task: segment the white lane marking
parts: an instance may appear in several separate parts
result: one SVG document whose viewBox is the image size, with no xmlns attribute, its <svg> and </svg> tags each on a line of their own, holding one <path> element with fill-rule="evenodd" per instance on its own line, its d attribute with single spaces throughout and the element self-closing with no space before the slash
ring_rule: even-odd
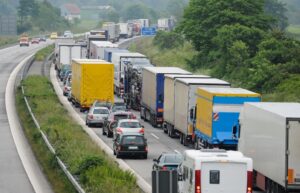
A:
<svg viewBox="0 0 300 193">
<path fill-rule="evenodd" d="M 177 150 L 176 149 L 173 151 L 179 154 L 182 154 Z"/>
<path fill-rule="evenodd" d="M 159 137 L 152 133 L 150 134 L 157 139 L 159 139 Z"/>
</svg>

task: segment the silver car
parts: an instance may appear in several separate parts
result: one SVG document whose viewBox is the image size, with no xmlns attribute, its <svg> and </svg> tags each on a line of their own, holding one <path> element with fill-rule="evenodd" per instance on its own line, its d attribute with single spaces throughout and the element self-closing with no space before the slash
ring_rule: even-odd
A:
<svg viewBox="0 0 300 193">
<path fill-rule="evenodd" d="M 109 111 L 107 107 L 93 107 L 92 109 L 91 107 L 86 117 L 86 125 L 89 126 L 96 125 L 100 125 L 102 128 L 104 120 L 108 117 L 109 113 Z"/>
<path fill-rule="evenodd" d="M 140 124 L 138 120 L 134 119 L 123 119 L 118 121 L 114 127 L 113 125 L 114 136 L 117 136 L 119 134 L 136 133 L 138 133 L 144 135 L 144 126 Z"/>
</svg>

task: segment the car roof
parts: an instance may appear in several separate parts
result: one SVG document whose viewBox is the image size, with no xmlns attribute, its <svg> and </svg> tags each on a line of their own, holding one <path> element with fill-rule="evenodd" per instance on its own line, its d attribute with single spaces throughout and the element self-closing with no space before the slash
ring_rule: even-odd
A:
<svg viewBox="0 0 300 193">
<path fill-rule="evenodd" d="M 123 115 L 125 114 L 128 115 L 134 114 L 132 112 L 128 111 L 119 111 L 115 112 L 112 112 L 113 115 L 119 115 L 117 114 Z"/>
<path fill-rule="evenodd" d="M 104 109 L 109 110 L 107 107 L 95 107 L 92 109 Z"/>
<path fill-rule="evenodd" d="M 123 119 L 119 120 L 119 123 L 126 122 L 138 122 L 138 123 L 140 122 L 136 119 Z"/>
<path fill-rule="evenodd" d="M 124 133 L 122 134 L 118 134 L 122 137 L 129 136 L 139 136 L 145 138 L 145 136 L 139 133 Z"/>
</svg>

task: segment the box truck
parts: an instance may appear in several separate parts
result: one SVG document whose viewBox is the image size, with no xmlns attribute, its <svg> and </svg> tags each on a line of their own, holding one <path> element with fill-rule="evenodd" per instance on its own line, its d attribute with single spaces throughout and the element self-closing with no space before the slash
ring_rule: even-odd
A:
<svg viewBox="0 0 300 193">
<path fill-rule="evenodd" d="M 116 24 L 112 22 L 105 22 L 102 27 L 102 28 L 108 32 L 108 41 L 115 42 L 119 41 L 120 31 L 120 25 L 118 24 Z"/>
<path fill-rule="evenodd" d="M 137 60 L 138 59 L 145 61 L 149 63 L 150 63 L 146 56 L 139 53 L 113 52 L 112 53 L 112 62 L 114 65 L 114 73 L 115 71 L 114 79 L 114 83 L 115 93 L 119 96 L 123 97 L 124 91 L 124 63 L 125 63 L 133 59 Z"/>
<path fill-rule="evenodd" d="M 188 143 L 193 144 L 195 139 L 194 134 L 194 128 L 195 116 L 194 116 L 196 104 L 196 98 L 197 98 L 195 94 L 199 86 L 204 87 L 230 87 L 230 83 L 222 80 L 211 78 L 207 79 L 188 79 L 180 78 L 176 79 L 174 89 L 175 87 L 175 91 L 174 100 L 175 100 L 174 107 L 174 126 L 172 130 L 169 131 L 179 137 L 180 143 L 186 146 Z"/>
<path fill-rule="evenodd" d="M 142 74 L 142 95 L 140 113 L 141 111 L 141 118 L 149 122 L 155 127 L 160 126 L 161 128 L 163 123 L 164 101 L 164 76 L 168 74 L 191 74 L 191 73 L 180 68 L 174 67 L 144 67 Z"/>
<path fill-rule="evenodd" d="M 107 48 L 116 48 L 119 46 L 116 44 L 114 44 L 109 41 L 92 41 L 90 45 L 90 49 L 89 56 L 90 59 L 99 59 L 103 60 L 104 58 L 104 49 Z"/>
<path fill-rule="evenodd" d="M 227 88 L 203 87 L 199 87 L 197 91 L 196 122 L 196 128 L 194 132 L 195 144 L 195 148 L 199 148 L 200 146 L 204 148 L 219 147 L 231 149 L 237 149 L 239 131 L 238 133 L 237 129 L 239 123 L 238 121 L 240 112 L 245 102 L 260 102 L 261 100 L 260 94 L 255 93 L 244 89 L 238 88 Z"/>
<path fill-rule="evenodd" d="M 71 65 L 72 61 L 72 59 L 80 59 L 83 57 L 82 54 L 82 46 L 77 44 L 64 43 L 60 43 L 59 45 L 58 43 L 58 55 L 55 65 L 56 63 L 56 68 L 58 71 L 59 72 L 62 68 L 62 66 L 67 65 Z"/>
<path fill-rule="evenodd" d="M 129 53 L 129 51 L 125 49 L 115 48 L 105 48 L 104 51 L 104 59 L 105 61 L 112 62 L 112 54 L 113 52 L 118 53 Z"/>
<path fill-rule="evenodd" d="M 233 151 L 228 151 L 216 149 L 208 149 L 206 150 L 186 150 L 184 153 L 184 159 L 183 163 L 179 167 L 179 182 L 178 180 L 179 193 L 248 193 L 252 193 L 252 186 L 253 164 L 252 159 L 244 156 L 241 152 Z"/>
<path fill-rule="evenodd" d="M 119 23 L 120 29 L 120 31 L 119 38 L 123 38 L 127 39 L 129 36 L 129 27 L 128 23 Z"/>
<path fill-rule="evenodd" d="M 109 63 L 103 60 L 79 59 L 75 59 L 72 63 L 72 99 L 76 106 L 80 107 L 80 111 L 84 111 L 90 108 L 94 101 L 96 100 L 113 103 L 114 101 L 113 84 L 114 68 L 112 63 Z"/>
<path fill-rule="evenodd" d="M 203 75 L 192 75 L 186 74 L 188 75 L 176 74 L 167 74 L 166 76 L 165 74 L 164 85 L 165 83 L 164 92 L 164 109 L 163 116 L 164 120 L 163 129 L 166 134 L 167 132 L 170 137 L 174 137 L 174 131 L 173 133 L 174 127 L 174 114 L 175 94 L 175 80 L 179 78 L 185 78 L 196 79 L 201 78 L 199 79 L 206 78 L 210 78 L 209 76 Z"/>
<path fill-rule="evenodd" d="M 300 192 L 300 136 L 300 103 L 270 103 L 264 102 L 262 103 L 245 103 L 239 119 L 240 123 L 240 134 L 238 150 L 242 152 L 253 159 L 254 167 L 254 185 L 266 192 L 278 193 L 295 192 Z"/>
<path fill-rule="evenodd" d="M 97 31 L 94 33 L 93 34 L 91 30 L 90 34 L 87 35 L 87 58 L 89 58 L 90 52 L 90 48 L 92 40 L 93 41 L 108 41 L 108 35 L 107 31 L 103 30 L 104 31 Z M 91 35 L 94 34 L 96 35 Z"/>
</svg>

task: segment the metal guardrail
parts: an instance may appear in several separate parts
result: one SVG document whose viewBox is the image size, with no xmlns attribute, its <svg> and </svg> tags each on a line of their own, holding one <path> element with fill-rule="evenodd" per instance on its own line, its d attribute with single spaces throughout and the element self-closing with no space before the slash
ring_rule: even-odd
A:
<svg viewBox="0 0 300 193">
<path fill-rule="evenodd" d="M 23 97 L 26 104 L 28 110 L 36 126 L 41 134 L 43 139 L 51 153 L 54 155 L 60 167 L 63 171 L 69 180 L 73 185 L 75 189 L 76 189 L 78 193 L 85 193 L 85 192 L 73 175 L 70 172 L 67 168 L 66 164 L 56 155 L 56 152 L 54 148 L 43 131 L 41 129 L 40 125 L 37 120 L 34 114 L 33 113 L 26 96 L 25 95 L 25 91 L 23 86 L 21 86 Z M 21 80 L 23 80 L 25 73 L 25 69 L 27 74 L 29 69 L 32 64 L 33 60 L 33 58 L 27 61 L 30 62 L 30 65 L 26 65 L 23 69 Z M 30 67 L 25 67 L 28 66 Z"/>
</svg>

